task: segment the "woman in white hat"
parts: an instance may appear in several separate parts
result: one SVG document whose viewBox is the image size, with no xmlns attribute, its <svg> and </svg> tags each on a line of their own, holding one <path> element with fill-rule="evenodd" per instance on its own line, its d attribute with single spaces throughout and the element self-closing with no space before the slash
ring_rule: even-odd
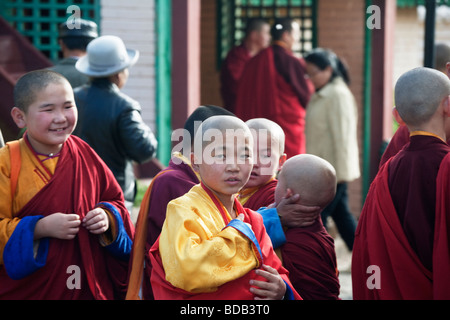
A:
<svg viewBox="0 0 450 320">
<path fill-rule="evenodd" d="M 121 39 L 115 36 L 102 36 L 92 41 L 87 48 L 87 55 L 77 62 L 76 67 L 80 72 L 90 77 L 90 84 L 75 89 L 75 98 L 79 113 L 79 121 L 74 134 L 86 141 L 99 155 L 111 169 L 123 190 L 126 201 L 130 210 L 136 194 L 136 185 L 132 162 L 142 163 L 150 160 L 156 154 L 157 142 L 152 131 L 142 120 L 140 104 L 120 91 L 127 81 L 129 73 L 128 69 L 136 63 L 139 57 L 139 51 L 127 49 Z"/>
</svg>

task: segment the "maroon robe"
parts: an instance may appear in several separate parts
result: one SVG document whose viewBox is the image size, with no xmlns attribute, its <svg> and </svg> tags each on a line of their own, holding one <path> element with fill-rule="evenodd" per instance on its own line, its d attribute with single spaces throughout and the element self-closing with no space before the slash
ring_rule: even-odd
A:
<svg viewBox="0 0 450 320">
<path fill-rule="evenodd" d="M 100 245 L 98 236 L 92 234 L 82 226 L 74 240 L 69 241 L 50 238 L 47 258 L 44 266 L 32 274 L 21 280 L 12 280 L 7 274 L 4 268 L 0 267 L 0 299 L 13 300 L 17 299 L 38 300 L 123 299 L 125 295 L 128 269 L 128 262 L 120 261 L 112 256 L 107 250 Z M 81 221 L 88 212 L 97 207 L 99 203 L 103 202 L 114 206 L 122 218 L 124 227 L 129 237 L 133 240 L 134 228 L 124 204 L 123 194 L 111 171 L 91 148 L 84 142 L 77 137 L 71 136 L 63 146 L 54 175 L 47 185 L 18 213 L 17 217 L 21 219 L 28 216 L 46 216 L 58 212 L 79 214 Z M 68 268 L 72 266 L 79 267 L 81 289 L 70 289 L 67 284 L 72 272 Z"/>
<path fill-rule="evenodd" d="M 275 191 L 278 181 L 279 180 L 273 179 L 272 181 L 261 187 L 245 202 L 244 207 L 257 211 L 261 208 L 267 207 L 275 202 Z"/>
<path fill-rule="evenodd" d="M 237 94 L 235 114 L 244 121 L 256 118 L 266 118 L 275 122 L 281 126 L 286 135 L 286 153 L 289 158 L 296 155 L 305 153 L 306 144 L 304 130 L 307 105 L 314 90 L 310 81 L 305 79 L 305 61 L 297 58 L 289 51 L 278 45 L 273 45 L 260 53 L 248 62 L 240 80 Z"/>
<path fill-rule="evenodd" d="M 176 164 L 171 160 L 168 167 L 153 179 L 149 196 L 146 204 L 142 204 L 141 208 L 148 204 L 148 208 L 145 213 L 146 217 L 139 218 L 136 226 L 135 245 L 141 237 L 146 238 L 144 261 L 146 267 L 133 264 L 140 264 L 143 262 L 134 259 L 136 246 L 133 246 L 130 271 L 137 270 L 144 268 L 142 284 L 142 298 L 145 300 L 153 300 L 153 294 L 151 286 L 150 279 L 152 269 L 149 254 L 150 249 L 160 235 L 165 219 L 167 206 L 169 202 L 187 193 L 191 188 L 199 183 L 197 176 L 190 166 L 184 163 Z M 138 224 L 143 223 L 145 218 L 147 227 L 141 228 Z M 129 294 L 130 299 L 137 294 L 130 291 Z M 132 291 L 138 291 L 138 288 L 133 286 Z"/>
<path fill-rule="evenodd" d="M 352 263 L 353 294 L 355 299 L 450 299 L 450 277 L 447 272 L 450 268 L 450 252 L 448 248 L 448 219 L 450 208 L 448 197 L 449 183 L 448 176 L 450 161 L 449 155 L 450 147 L 438 138 L 427 136 L 413 136 L 410 143 L 396 156 L 387 162 L 380 170 L 369 191 L 356 232 Z M 378 267 L 380 287 L 373 289 L 366 285 L 377 278 L 370 267 Z M 369 279 L 373 274 L 374 278 Z"/>
<path fill-rule="evenodd" d="M 398 152 L 402 150 L 405 145 L 409 143 L 410 137 L 410 133 L 408 128 L 404 125 L 403 125 L 398 128 L 398 129 L 396 133 L 395 133 L 382 156 L 379 167 L 381 168 L 391 157 L 395 156 Z"/>
<path fill-rule="evenodd" d="M 296 290 L 304 300 L 339 300 L 340 287 L 337 268 L 337 262 L 333 237 L 332 239 L 323 226 L 322 222 L 319 220 L 310 227 L 289 229 L 285 232 L 286 238 L 286 242 L 281 248 L 283 265 L 289 272 L 289 277 L 293 285 Z"/>
<path fill-rule="evenodd" d="M 222 98 L 224 102 L 224 107 L 229 111 L 234 113 L 235 109 L 235 104 L 237 92 L 238 84 L 244 69 L 246 65 L 251 58 L 250 54 L 243 44 L 232 49 L 231 49 L 222 65 L 221 73 L 220 77 L 221 83 L 221 92 Z"/>
<path fill-rule="evenodd" d="M 387 147 L 381 159 L 379 167 L 381 168 L 390 158 L 394 156 L 400 151 L 409 143 L 410 139 L 410 133 L 407 127 L 408 126 L 403 125 L 398 128 L 398 129 L 392 138 Z M 447 145 L 450 141 L 450 140 L 447 140 Z"/>
</svg>

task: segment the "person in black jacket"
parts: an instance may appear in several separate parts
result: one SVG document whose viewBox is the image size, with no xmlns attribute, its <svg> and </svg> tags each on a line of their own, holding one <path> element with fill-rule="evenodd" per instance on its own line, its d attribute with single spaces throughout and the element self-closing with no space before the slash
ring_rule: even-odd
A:
<svg viewBox="0 0 450 320">
<path fill-rule="evenodd" d="M 127 81 L 129 73 L 128 68 L 135 64 L 139 57 L 139 51 L 127 49 L 121 39 L 115 36 L 102 36 L 92 41 L 87 48 L 87 55 L 77 62 L 76 67 L 79 71 L 92 79 L 90 83 L 75 89 L 75 98 L 79 113 L 79 120 L 74 134 L 86 141 L 98 154 L 105 162 L 114 174 L 123 191 L 128 208 L 131 209 L 136 195 L 136 185 L 132 162 L 143 163 L 149 161 L 156 155 L 157 142 L 152 130 L 142 121 L 140 104 L 120 91 Z"/>
</svg>

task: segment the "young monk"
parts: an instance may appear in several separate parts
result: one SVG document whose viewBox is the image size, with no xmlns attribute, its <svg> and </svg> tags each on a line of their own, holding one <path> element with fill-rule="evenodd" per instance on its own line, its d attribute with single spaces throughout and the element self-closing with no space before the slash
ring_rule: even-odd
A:
<svg viewBox="0 0 450 320">
<path fill-rule="evenodd" d="M 450 211 L 448 196 L 448 171 L 450 164 L 449 154 L 450 148 L 445 141 L 450 132 L 446 131 L 446 120 L 450 115 L 450 80 L 441 72 L 426 68 L 419 68 L 408 72 L 399 79 L 395 91 L 397 120 L 405 123 L 411 133 L 410 143 L 383 166 L 372 184 L 363 209 L 356 234 L 352 265 L 353 293 L 355 299 L 421 299 L 450 299 L 450 277 L 448 273 L 450 266 L 448 225 L 446 221 Z"/>
<path fill-rule="evenodd" d="M 291 194 L 279 199 L 275 205 L 275 191 L 278 182 L 276 176 L 286 160 L 286 154 L 284 153 L 285 137 L 283 129 L 277 124 L 270 120 L 262 118 L 250 120 L 246 122 L 252 133 L 254 144 L 253 152 L 254 160 L 253 169 L 248 182 L 239 194 L 239 200 L 244 207 L 257 211 L 262 215 L 266 229 L 272 241 L 274 248 L 277 248 L 286 242 L 285 236 L 283 230 L 283 225 L 287 227 L 295 227 L 308 226 L 313 224 L 320 212 L 320 208 L 316 206 L 303 206 L 298 204 L 299 194 Z M 268 207 L 274 208 L 271 210 L 264 210 Z"/>
<path fill-rule="evenodd" d="M 91 148 L 85 143 L 71 134 L 77 122 L 77 111 L 71 86 L 63 76 L 52 71 L 44 70 L 29 73 L 19 79 L 14 90 L 15 106 L 12 110 L 12 116 L 18 127 L 27 129 L 23 138 L 9 144 L 0 151 L 0 299 L 62 300 L 75 299 L 123 299 L 126 290 L 127 270 L 134 230 L 124 203 L 123 194 L 112 173 Z"/>
<path fill-rule="evenodd" d="M 306 300 L 338 300 L 340 287 L 338 277 L 336 256 L 333 238 L 328 234 L 323 225 L 319 215 L 314 224 L 308 227 L 289 228 L 285 231 L 286 242 L 280 249 L 283 265 L 289 272 L 290 279 L 297 292 Z M 323 210 L 335 197 L 337 181 L 335 170 L 331 164 L 321 158 L 311 155 L 300 155 L 287 160 L 280 173 L 275 195 L 276 202 L 280 202 L 282 198 L 289 191 L 300 195 L 299 203 L 310 206 L 318 206 Z"/>
<path fill-rule="evenodd" d="M 286 271 L 274 252 L 266 232 L 260 215 L 248 209 L 244 209 L 235 196 L 246 183 L 252 170 L 252 136 L 246 124 L 235 117 L 218 116 L 207 119 L 197 132 L 195 142 L 195 151 L 191 156 L 192 167 L 200 174 L 201 184 L 194 187 L 185 195 L 169 203 L 166 219 L 160 237 L 151 249 L 152 271 L 152 288 L 156 299 L 219 299 L 235 300 L 300 298 L 289 282 Z"/>
<path fill-rule="evenodd" d="M 406 125 L 400 125 L 396 132 L 389 143 L 386 149 L 381 158 L 379 167 L 381 168 L 389 159 L 397 154 L 409 141 L 410 133 Z M 436 44 L 435 48 L 436 56 L 436 62 L 435 69 L 445 74 L 450 78 L 450 47 L 445 44 Z M 450 128 L 450 120 L 446 123 Z M 450 141 L 448 140 L 447 141 L 448 144 Z M 450 137 L 446 138 L 450 139 Z"/>
<path fill-rule="evenodd" d="M 167 169 L 164 170 L 153 179 L 142 201 L 136 227 L 136 231 L 135 240 L 133 246 L 130 270 L 131 270 L 127 299 L 136 299 L 153 300 L 153 295 L 150 282 L 151 266 L 149 254 L 150 249 L 159 236 L 166 216 L 166 210 L 169 202 L 187 193 L 194 186 L 201 182 L 200 181 L 197 173 L 193 170 L 190 159 L 190 155 L 194 142 L 194 137 L 199 125 L 205 120 L 213 116 L 222 115 L 228 115 L 232 116 L 232 113 L 223 108 L 216 106 L 200 106 L 191 115 L 185 123 L 182 138 L 183 153 L 179 152 L 174 153 Z M 138 295 L 141 290 L 141 296 Z"/>
<path fill-rule="evenodd" d="M 285 135 L 283 129 L 277 124 L 270 120 L 262 118 L 252 119 L 246 122 L 252 133 L 254 144 L 254 165 L 248 182 L 239 194 L 239 200 L 244 207 L 251 209 L 255 211 L 263 207 L 267 207 L 274 203 L 274 193 L 277 183 L 276 176 L 286 160 L 286 154 L 284 153 L 285 139 Z"/>
</svg>

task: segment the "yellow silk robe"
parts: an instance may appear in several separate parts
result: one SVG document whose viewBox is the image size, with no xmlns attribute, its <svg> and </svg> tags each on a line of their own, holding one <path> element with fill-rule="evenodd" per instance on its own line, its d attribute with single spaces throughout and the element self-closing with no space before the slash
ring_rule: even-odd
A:
<svg viewBox="0 0 450 320">
<path fill-rule="evenodd" d="M 44 156 L 39 156 L 41 162 L 37 159 L 26 143 L 24 139 L 20 139 L 21 163 L 21 167 L 16 190 L 15 195 L 11 195 L 11 163 L 9 147 L 0 148 L 0 264 L 3 264 L 3 251 L 5 246 L 21 219 L 14 218 L 20 210 L 48 183 L 55 171 L 59 157 L 51 158 Z"/>
<path fill-rule="evenodd" d="M 15 217 L 20 211 L 51 179 L 56 169 L 59 158 L 58 156 L 52 157 L 41 155 L 36 156 L 24 139 L 20 139 L 21 165 L 20 172 L 17 183 L 15 194 L 11 196 L 11 162 L 9 146 L 0 149 L 0 265 L 3 264 L 3 252 L 6 244 L 21 220 Z M 109 245 L 117 236 L 117 229 L 115 220 L 109 210 L 103 209 L 108 214 L 110 222 L 111 233 L 107 233 L 101 236 L 99 240 L 103 246 Z"/>
<path fill-rule="evenodd" d="M 220 210 L 201 185 L 197 185 L 187 194 L 170 202 L 168 206 L 166 218 L 159 241 L 159 250 L 167 281 L 177 288 L 194 293 L 214 292 L 222 285 L 243 276 L 252 270 L 259 267 L 258 251 L 253 248 L 251 240 L 232 227 L 225 227 L 233 219 L 222 205 Z"/>
</svg>

